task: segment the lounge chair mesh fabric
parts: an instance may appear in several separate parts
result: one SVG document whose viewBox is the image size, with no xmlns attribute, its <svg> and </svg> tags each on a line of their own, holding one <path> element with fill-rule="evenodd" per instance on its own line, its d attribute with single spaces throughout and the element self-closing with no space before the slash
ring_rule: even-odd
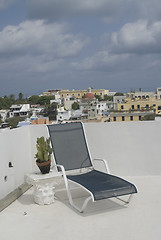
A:
<svg viewBox="0 0 161 240">
<path fill-rule="evenodd" d="M 59 124 L 52 125 L 48 125 L 49 132 L 53 149 L 56 164 L 63 165 L 66 170 L 71 170 L 90 167 L 92 166 L 92 164 L 85 137 L 83 128 L 82 123 L 78 122 L 77 123 Z M 137 192 L 136 187 L 132 184 L 118 177 L 98 171 L 93 170 L 89 172 L 77 175 L 67 175 L 67 178 L 81 185 L 87 189 L 93 194 L 94 200 L 97 200 L 135 193 Z"/>
<path fill-rule="evenodd" d="M 48 125 L 49 132 L 55 158 L 56 163 L 60 165 L 63 165 L 66 171 L 71 170 L 89 167 L 92 166 L 85 139 L 84 133 L 82 130 L 82 125 L 79 123 L 69 123 L 67 124 L 62 124 Z"/>
<path fill-rule="evenodd" d="M 74 176 L 67 176 L 70 180 L 74 181 L 80 184 L 86 188 L 93 193 L 94 199 L 94 200 L 98 200 L 115 197 L 124 195 L 129 194 L 135 193 L 136 191 L 136 189 L 134 185 L 118 177 L 108 174 L 98 171 L 94 170 L 87 173 L 79 175 Z"/>
</svg>

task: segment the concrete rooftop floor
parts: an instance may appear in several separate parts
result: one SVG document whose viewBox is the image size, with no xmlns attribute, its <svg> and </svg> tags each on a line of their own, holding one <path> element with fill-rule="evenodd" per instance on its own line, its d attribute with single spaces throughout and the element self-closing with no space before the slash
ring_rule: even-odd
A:
<svg viewBox="0 0 161 240">
<path fill-rule="evenodd" d="M 0 213 L 0 239 L 5 240 L 9 240 L 13 239 L 18 240 L 33 240 L 37 239 L 42 240 L 61 239 L 75 239 L 80 240 L 93 239 L 126 240 L 140 240 L 144 239 L 149 240 L 160 240 L 161 238 L 161 176 L 157 175 L 153 176 L 139 176 L 127 177 L 125 178 L 136 185 L 138 190 L 138 194 L 135 194 L 129 205 L 125 205 L 121 202 L 113 199 L 100 201 L 96 203 L 89 202 L 85 212 L 81 214 L 71 208 L 66 198 L 56 199 L 56 201 L 50 205 L 40 206 L 34 203 L 33 198 L 33 188 L 30 189 L 8 207 Z"/>
</svg>

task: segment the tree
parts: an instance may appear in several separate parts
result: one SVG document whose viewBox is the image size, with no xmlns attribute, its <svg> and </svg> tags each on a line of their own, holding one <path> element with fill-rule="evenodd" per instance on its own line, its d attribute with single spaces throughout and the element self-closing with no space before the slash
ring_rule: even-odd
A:
<svg viewBox="0 0 161 240">
<path fill-rule="evenodd" d="M 53 96 L 43 96 L 39 97 L 39 99 L 38 103 L 41 105 L 49 105 L 50 104 L 50 100 L 54 100 L 55 98 L 54 94 Z"/>
<path fill-rule="evenodd" d="M 55 103 L 53 103 L 44 109 L 43 114 L 44 117 L 49 117 L 49 120 L 56 120 L 57 110 L 57 103 L 53 102 Z"/>
<path fill-rule="evenodd" d="M 99 100 L 97 101 L 102 101 L 102 97 L 99 95 L 95 95 L 95 98 Z"/>
<path fill-rule="evenodd" d="M 5 95 L 2 99 L 0 96 L 0 109 L 9 109 L 11 106 L 15 101 L 13 101 L 9 96 L 9 98 L 6 96 Z"/>
<path fill-rule="evenodd" d="M 75 110 L 79 109 L 79 104 L 76 102 L 75 101 L 72 105 L 72 109 Z"/>
<path fill-rule="evenodd" d="M 21 93 L 19 93 L 18 98 L 18 100 L 22 100 L 23 98 L 23 94 Z"/>
<path fill-rule="evenodd" d="M 23 121 L 24 121 L 26 117 L 22 117 L 16 116 L 18 117 L 14 117 L 6 119 L 6 123 L 7 121 L 12 128 L 16 128 L 18 124 L 18 122 Z"/>
<path fill-rule="evenodd" d="M 40 97 L 38 95 L 34 95 L 28 98 L 28 103 L 33 105 L 38 104 Z"/>
<path fill-rule="evenodd" d="M 104 100 L 107 101 L 113 101 L 113 96 L 105 95 L 104 96 Z"/>
<path fill-rule="evenodd" d="M 10 94 L 9 99 L 14 102 L 15 100 L 15 95 L 14 94 Z"/>
<path fill-rule="evenodd" d="M 114 96 L 124 96 L 124 94 L 120 92 L 116 92 Z"/>
</svg>

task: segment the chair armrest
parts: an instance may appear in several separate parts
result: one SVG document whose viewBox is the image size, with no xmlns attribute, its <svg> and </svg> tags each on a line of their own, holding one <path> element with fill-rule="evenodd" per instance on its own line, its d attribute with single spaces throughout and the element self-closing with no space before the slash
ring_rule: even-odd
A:
<svg viewBox="0 0 161 240">
<path fill-rule="evenodd" d="M 60 165 L 56 164 L 55 166 L 60 168 L 64 178 L 67 178 L 66 175 L 65 169 L 63 165 Z"/>
<path fill-rule="evenodd" d="M 106 160 L 98 158 L 92 160 L 97 161 L 102 161 L 103 162 L 107 173 L 109 174 L 110 172 L 108 165 Z"/>
</svg>

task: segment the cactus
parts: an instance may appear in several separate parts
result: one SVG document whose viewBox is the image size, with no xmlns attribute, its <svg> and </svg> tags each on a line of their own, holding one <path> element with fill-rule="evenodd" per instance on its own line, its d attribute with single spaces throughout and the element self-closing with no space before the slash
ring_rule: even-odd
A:
<svg viewBox="0 0 161 240">
<path fill-rule="evenodd" d="M 36 160 L 37 158 L 37 162 L 41 162 L 39 163 L 45 162 L 49 160 L 51 160 L 52 148 L 50 146 L 50 138 L 48 138 L 45 140 L 46 139 L 42 136 L 43 137 L 37 138 L 37 145 L 36 143 L 37 153 L 35 155 Z"/>
</svg>

